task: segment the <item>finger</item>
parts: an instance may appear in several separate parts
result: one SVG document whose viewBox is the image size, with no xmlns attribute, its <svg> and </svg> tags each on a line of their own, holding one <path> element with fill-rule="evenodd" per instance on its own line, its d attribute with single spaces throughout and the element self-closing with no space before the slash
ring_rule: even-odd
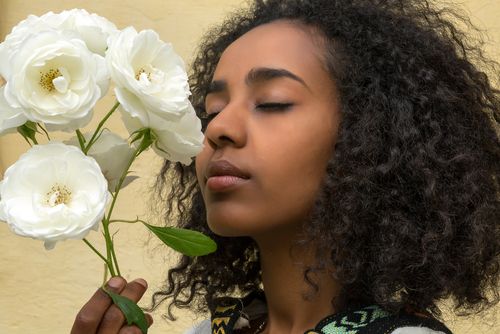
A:
<svg viewBox="0 0 500 334">
<path fill-rule="evenodd" d="M 152 325 L 154 321 L 151 315 L 146 313 L 145 312 L 145 316 L 148 324 L 148 328 L 152 326 L 150 325 Z"/>
<path fill-rule="evenodd" d="M 112 301 L 106 293 L 100 288 L 94 294 L 86 304 L 82 308 L 77 315 L 70 334 L 83 334 L 96 333 L 98 327 L 106 311 L 112 303 Z M 120 294 L 126 285 L 126 281 L 120 277 L 112 277 L 106 285 L 106 288 L 111 291 Z"/>
<path fill-rule="evenodd" d="M 113 334 L 117 333 L 124 324 L 125 318 L 122 312 L 116 305 L 112 305 L 106 312 L 103 317 L 99 327 L 97 333 L 102 334 Z M 135 302 L 139 301 L 139 300 L 143 295 L 147 288 L 147 284 L 145 280 L 141 279 L 136 279 L 126 285 L 124 289 L 122 290 L 121 295 L 130 299 Z"/>
<path fill-rule="evenodd" d="M 142 331 L 136 326 L 123 326 L 118 333 L 119 334 L 142 334 Z"/>
<path fill-rule="evenodd" d="M 140 329 L 136 326 L 125 326 L 121 328 L 118 334 L 142 334 Z M 145 314 L 147 322 L 148 322 L 148 328 L 152 325 L 153 321 L 153 319 L 150 314 Z"/>
</svg>

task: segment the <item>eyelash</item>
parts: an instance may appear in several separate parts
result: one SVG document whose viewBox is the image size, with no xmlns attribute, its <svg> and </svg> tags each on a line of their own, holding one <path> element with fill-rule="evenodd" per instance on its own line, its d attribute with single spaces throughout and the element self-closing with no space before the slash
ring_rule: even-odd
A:
<svg viewBox="0 0 500 334">
<path fill-rule="evenodd" d="M 289 109 L 292 105 L 293 107 L 293 103 L 286 103 L 272 102 L 270 102 L 268 103 L 257 104 L 255 108 L 267 111 L 283 111 Z"/>
<path fill-rule="evenodd" d="M 275 111 L 284 111 L 288 109 L 293 106 L 293 103 L 268 102 L 270 103 L 264 103 L 258 104 L 254 107 L 257 109 L 270 112 Z M 218 115 L 219 111 L 215 112 L 206 113 L 203 117 L 203 120 L 207 123 L 209 122 Z"/>
</svg>

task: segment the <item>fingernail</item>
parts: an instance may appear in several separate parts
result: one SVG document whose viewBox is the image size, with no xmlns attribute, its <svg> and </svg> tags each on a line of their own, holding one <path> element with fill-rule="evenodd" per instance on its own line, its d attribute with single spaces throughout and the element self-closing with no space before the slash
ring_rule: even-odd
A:
<svg viewBox="0 0 500 334">
<path fill-rule="evenodd" d="M 149 287 L 148 286 L 147 282 L 143 279 L 141 278 L 137 278 L 139 279 L 136 279 L 132 282 L 135 282 L 141 285 L 145 288 Z"/>
<path fill-rule="evenodd" d="M 108 281 L 107 285 L 111 288 L 115 289 L 119 289 L 122 285 L 122 279 L 118 277 L 113 277 Z"/>
</svg>

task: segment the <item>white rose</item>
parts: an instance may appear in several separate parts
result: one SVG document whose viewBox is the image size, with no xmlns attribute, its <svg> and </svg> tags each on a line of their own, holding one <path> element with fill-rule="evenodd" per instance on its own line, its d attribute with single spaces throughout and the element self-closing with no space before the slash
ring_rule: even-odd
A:
<svg viewBox="0 0 500 334">
<path fill-rule="evenodd" d="M 57 142 L 52 142 L 45 145 L 35 145 L 20 157 L 18 161 L 8 168 L 0 185 L 0 220 L 6 221 L 13 232 L 19 235 L 43 240 L 47 249 L 52 249 L 57 241 L 68 239 L 82 239 L 87 235 L 90 229 L 97 229 L 99 222 L 103 218 L 109 197 L 106 181 L 98 165 L 93 158 L 84 155 L 80 149 Z"/>
<path fill-rule="evenodd" d="M 183 61 L 173 50 L 170 44 L 165 43 L 160 40 L 156 32 L 149 30 L 142 31 L 138 33 L 133 27 L 128 27 L 116 35 L 110 38 L 109 48 L 106 54 L 106 59 L 112 79 L 116 86 L 115 91 L 117 98 L 124 110 L 140 120 L 145 127 L 150 127 L 154 123 L 155 117 L 169 121 L 180 119 L 188 109 L 190 104 L 188 98 L 190 93 Z"/>
<path fill-rule="evenodd" d="M 196 116 L 194 110 L 188 99 L 190 93 L 186 73 L 182 59 L 174 52 L 170 44 L 162 42 L 154 31 L 148 30 L 137 32 L 133 27 L 125 28 L 121 33 L 110 38 L 110 45 L 106 54 L 106 58 L 111 77 L 116 85 L 115 92 L 121 108 L 122 117 L 127 129 L 131 133 L 142 128 L 150 128 L 154 133 L 157 139 L 153 146 L 156 153 L 172 161 L 179 161 L 185 164 L 190 164 L 191 160 L 202 148 L 203 137 L 200 120 Z"/>
<path fill-rule="evenodd" d="M 108 187 L 111 192 L 114 192 L 119 180 L 133 155 L 134 155 L 134 151 L 124 139 L 117 135 L 105 129 L 95 143 L 91 147 L 87 154 L 95 159 L 99 165 L 103 174 L 108 182 Z M 136 179 L 136 176 L 127 176 L 122 184 L 122 188 L 126 186 Z M 66 143 L 79 147 L 78 139 L 74 137 Z M 83 134 L 88 143 L 91 138 L 91 133 Z"/>
<path fill-rule="evenodd" d="M 1 86 L 0 89 L 0 135 L 7 133 L 13 132 L 17 127 L 24 124 L 28 120 L 20 108 L 12 108 L 5 100 L 3 91 L 5 86 Z"/>
<path fill-rule="evenodd" d="M 107 41 L 109 37 L 119 32 L 119 31 L 114 24 L 105 18 L 93 13 L 89 14 L 86 10 L 80 9 L 73 9 L 67 12 L 68 19 L 63 26 L 64 29 L 68 29 L 76 31 L 80 37 L 84 40 L 89 50 L 102 56 L 104 56 L 108 46 Z M 65 13 L 66 12 L 62 12 L 61 15 Z"/>
<path fill-rule="evenodd" d="M 81 39 L 75 38 L 60 31 L 43 31 L 24 40 L 15 54 L 15 58 L 11 60 L 12 75 L 8 78 L 3 92 L 6 102 L 14 109 L 22 109 L 25 116 L 32 121 L 45 123 L 49 130 L 56 130 L 71 131 L 84 126 L 89 122 L 92 116 L 92 109 L 99 98 L 105 94 L 109 80 L 109 76 L 105 65 L 104 58 L 89 51 Z M 0 58 L 0 63 L 5 60 Z"/>
<path fill-rule="evenodd" d="M 102 56 L 104 56 L 107 46 L 107 39 L 118 31 L 115 25 L 106 19 L 93 13 L 89 14 L 86 10 L 80 9 L 73 9 L 57 13 L 49 12 L 39 17 L 34 15 L 29 16 L 18 24 L 12 29 L 11 33 L 7 35 L 4 42 L 0 44 L 0 54 L 3 54 L 2 59 L 10 59 L 26 38 L 30 37 L 46 30 L 57 30 L 61 31 L 65 30 L 84 41 L 89 50 Z M 10 76 L 9 62 L 0 63 L 0 74 L 6 78 Z"/>
<path fill-rule="evenodd" d="M 186 113 L 179 122 L 166 122 L 164 129 L 159 126 L 153 129 L 158 139 L 156 143 L 153 147 L 154 151 L 159 155 L 171 161 L 178 161 L 186 165 L 191 164 L 191 158 L 197 155 L 202 150 L 203 146 L 204 135 L 201 131 L 201 121 L 196 115 L 193 108 L 193 112 Z"/>
<path fill-rule="evenodd" d="M 159 155 L 173 162 L 177 161 L 189 166 L 191 162 L 191 158 L 198 154 L 203 147 L 203 142 L 204 136 L 201 130 L 201 122 L 194 110 L 191 106 L 181 119 L 174 121 L 167 121 L 157 118 L 149 127 L 155 135 L 157 139 L 153 146 L 154 151 Z M 121 112 L 123 122 L 130 133 L 138 130 L 144 127 L 139 118 L 133 117 L 127 112 Z"/>
</svg>

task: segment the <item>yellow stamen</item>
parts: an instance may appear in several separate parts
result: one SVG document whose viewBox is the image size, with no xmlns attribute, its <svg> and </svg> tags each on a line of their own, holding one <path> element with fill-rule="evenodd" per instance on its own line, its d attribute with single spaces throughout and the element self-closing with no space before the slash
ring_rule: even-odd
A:
<svg viewBox="0 0 500 334">
<path fill-rule="evenodd" d="M 68 205 L 71 200 L 71 197 L 72 193 L 68 189 L 66 186 L 61 186 L 57 184 L 53 186 L 52 186 L 50 191 L 46 193 L 46 204 L 52 207 L 62 204 Z"/>
<path fill-rule="evenodd" d="M 138 82 L 140 79 L 140 77 L 142 73 L 146 73 L 147 77 L 148 80 L 151 81 L 151 73 L 146 71 L 144 68 L 145 67 L 140 68 L 138 72 L 137 72 L 135 77 Z"/>
<path fill-rule="evenodd" d="M 59 70 L 60 69 L 51 69 L 45 73 L 41 72 L 40 73 L 40 80 L 39 82 L 40 86 L 48 92 L 52 92 L 56 89 L 53 83 L 53 80 L 58 77 L 62 76 L 62 75 Z"/>
</svg>

